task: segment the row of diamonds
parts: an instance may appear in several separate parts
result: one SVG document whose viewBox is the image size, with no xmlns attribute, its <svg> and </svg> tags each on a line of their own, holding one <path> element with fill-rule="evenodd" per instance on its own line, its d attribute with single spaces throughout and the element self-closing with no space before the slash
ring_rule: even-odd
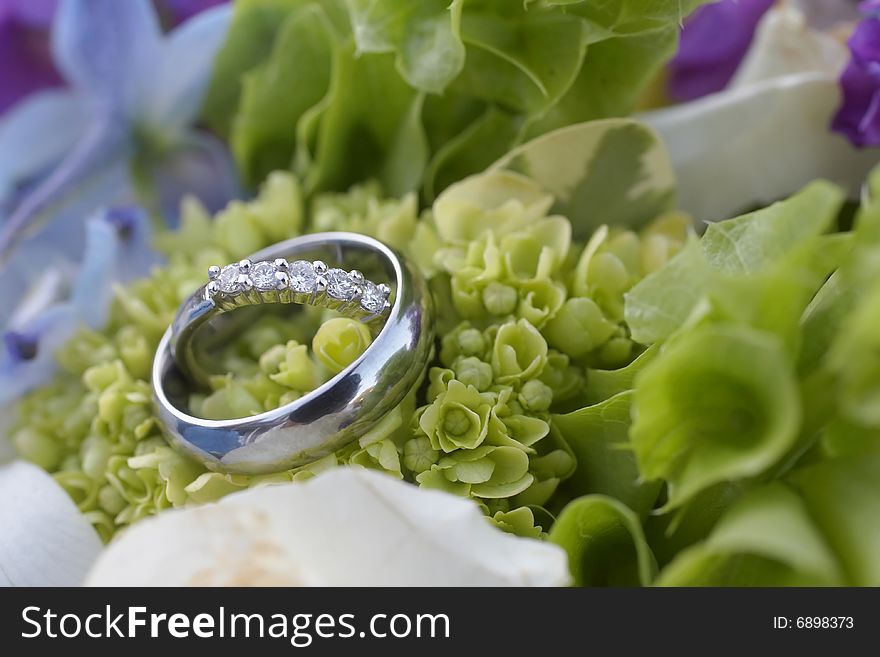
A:
<svg viewBox="0 0 880 657">
<path fill-rule="evenodd" d="M 209 281 L 205 293 L 210 297 L 217 295 L 233 297 L 253 289 L 262 292 L 280 291 L 289 289 L 296 293 L 314 294 L 325 292 L 331 298 L 346 302 L 358 300 L 363 309 L 371 313 L 379 313 L 386 309 L 390 288 L 384 284 L 376 284 L 368 280 L 356 269 L 349 272 L 336 268 L 329 268 L 324 262 L 299 260 L 288 263 L 284 258 L 271 261 L 252 262 L 246 259 L 223 267 L 213 266 L 208 270 Z"/>
</svg>

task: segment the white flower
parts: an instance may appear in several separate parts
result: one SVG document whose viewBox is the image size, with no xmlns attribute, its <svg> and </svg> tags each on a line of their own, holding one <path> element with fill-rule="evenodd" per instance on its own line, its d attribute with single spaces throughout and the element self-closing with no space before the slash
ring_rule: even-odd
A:
<svg viewBox="0 0 880 657">
<path fill-rule="evenodd" d="M 436 491 L 423 490 L 381 474 L 358 468 L 337 468 L 307 482 L 264 487 L 232 494 L 215 504 L 182 510 L 171 510 L 141 522 L 118 537 L 101 556 L 86 579 L 89 586 L 264 585 L 444 586 L 565 585 L 570 581 L 565 552 L 555 545 L 509 535 L 491 526 L 473 502 Z"/>
<path fill-rule="evenodd" d="M 701 220 L 721 220 L 790 195 L 815 178 L 824 178 L 840 184 L 856 199 L 861 185 L 876 162 L 876 152 L 856 149 L 843 137 L 830 131 L 831 119 L 840 102 L 840 89 L 837 78 L 848 57 L 845 46 L 833 35 L 811 27 L 798 4 L 782 3 L 764 15 L 749 51 L 730 86 L 724 90 L 685 104 L 644 113 L 640 118 L 659 132 L 666 145 L 679 181 L 679 206 Z"/>
<path fill-rule="evenodd" d="M 81 584 L 88 569 L 103 547 L 99 537 L 88 520 L 79 510 L 68 495 L 46 472 L 34 465 L 19 461 L 0 466 L 0 586 L 71 586 Z"/>
</svg>

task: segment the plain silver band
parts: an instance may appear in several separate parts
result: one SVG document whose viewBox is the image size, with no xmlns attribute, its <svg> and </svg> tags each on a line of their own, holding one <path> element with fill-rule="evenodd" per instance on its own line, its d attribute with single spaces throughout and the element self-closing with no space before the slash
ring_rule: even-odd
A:
<svg viewBox="0 0 880 657">
<path fill-rule="evenodd" d="M 316 252 L 331 255 L 331 260 L 346 262 L 346 253 L 368 253 L 375 256 L 394 283 L 395 296 L 384 326 L 364 353 L 354 363 L 325 383 L 290 404 L 253 416 L 228 420 L 206 420 L 184 413 L 188 384 L 172 356 L 171 345 L 174 326 L 169 327 L 159 344 L 152 371 L 154 403 L 162 427 L 172 444 L 217 471 L 248 474 L 280 471 L 307 464 L 331 453 L 366 433 L 405 397 L 419 378 L 427 364 L 433 343 L 433 310 L 426 282 L 413 266 L 379 241 L 355 233 L 324 233 L 305 236 L 279 243 L 254 254 L 252 260 L 266 260 Z M 213 313 L 212 303 L 197 292 L 181 307 L 184 313 Z"/>
</svg>

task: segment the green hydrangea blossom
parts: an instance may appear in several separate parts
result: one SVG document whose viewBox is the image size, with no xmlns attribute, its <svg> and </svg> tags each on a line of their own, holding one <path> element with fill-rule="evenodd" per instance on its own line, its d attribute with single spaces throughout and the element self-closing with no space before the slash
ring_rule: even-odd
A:
<svg viewBox="0 0 880 657">
<path fill-rule="evenodd" d="M 420 485 L 475 498 L 500 527 L 527 535 L 541 534 L 531 510 L 545 505 L 574 467 L 573 455 L 550 432 L 550 412 L 581 394 L 585 368 L 596 363 L 626 364 L 636 351 L 622 322 L 622 295 L 631 285 L 677 251 L 686 238 L 685 222 L 666 219 L 643 233 L 602 229 L 588 245 L 573 244 L 571 225 L 564 217 L 547 215 L 553 200 L 526 176 L 496 170 L 452 186 L 421 218 L 414 195 L 384 200 L 377 185 L 368 183 L 346 193 L 317 196 L 306 213 L 299 183 L 287 172 L 270 175 L 253 202 L 233 202 L 213 219 L 193 200 L 185 202 L 180 230 L 157 236 L 169 262 L 130 286 L 114 300 L 109 324 L 103 331 L 82 331 L 57 354 L 63 370 L 52 384 L 31 394 L 20 404 L 18 423 L 11 437 L 22 455 L 52 472 L 106 539 L 121 527 L 166 508 L 210 501 L 248 486 L 301 479 L 341 463 L 377 469 Z M 438 357 L 427 372 L 427 387 L 419 388 L 357 443 L 306 467 L 272 475 L 250 476 L 213 473 L 169 448 L 151 411 L 149 376 L 154 349 L 182 299 L 203 282 L 208 265 L 232 260 L 305 230 L 349 230 L 373 235 L 410 256 L 430 280 L 441 324 Z M 297 399 L 346 367 L 368 347 L 371 337 L 362 323 L 306 308 L 292 320 L 266 314 L 217 354 L 225 374 L 210 379 L 210 390 L 190 395 L 190 412 L 211 420 L 260 413 Z"/>
</svg>

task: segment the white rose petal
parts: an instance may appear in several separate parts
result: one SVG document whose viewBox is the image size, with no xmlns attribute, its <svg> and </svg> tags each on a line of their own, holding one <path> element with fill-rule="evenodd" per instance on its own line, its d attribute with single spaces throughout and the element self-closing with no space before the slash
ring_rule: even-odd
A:
<svg viewBox="0 0 880 657">
<path fill-rule="evenodd" d="M 808 23 L 804 14 L 794 5 L 784 3 L 773 8 L 762 18 L 748 52 L 730 84 L 730 88 L 743 87 L 765 80 L 793 74 L 811 72 L 822 73 L 837 78 L 849 59 L 849 53 L 844 40 L 835 35 L 814 29 Z"/>
<path fill-rule="evenodd" d="M 0 466 L 0 586 L 73 586 L 81 584 L 89 568 L 103 548 L 99 536 L 65 491 L 43 470 L 31 464 L 19 461 Z"/>
<path fill-rule="evenodd" d="M 570 583 L 565 552 L 555 545 L 509 535 L 491 526 L 473 502 L 437 491 L 423 490 L 375 472 L 357 468 L 337 468 L 306 482 L 263 487 L 229 495 L 217 503 L 195 508 L 165 511 L 156 518 L 144 520 L 119 536 L 102 555 L 87 578 L 87 584 L 96 586 L 259 585 L 447 586 L 562 585 Z"/>
<path fill-rule="evenodd" d="M 764 205 L 789 196 L 813 179 L 823 178 L 842 185 L 853 198 L 857 198 L 860 186 L 877 161 L 877 150 L 854 148 L 843 136 L 830 132 L 829 123 L 839 103 L 839 87 L 834 77 L 819 73 L 804 73 L 764 81 L 756 84 L 724 91 L 690 103 L 643 114 L 641 119 L 657 130 L 666 144 L 679 181 L 679 206 L 701 220 L 725 219 L 758 205 Z"/>
</svg>

